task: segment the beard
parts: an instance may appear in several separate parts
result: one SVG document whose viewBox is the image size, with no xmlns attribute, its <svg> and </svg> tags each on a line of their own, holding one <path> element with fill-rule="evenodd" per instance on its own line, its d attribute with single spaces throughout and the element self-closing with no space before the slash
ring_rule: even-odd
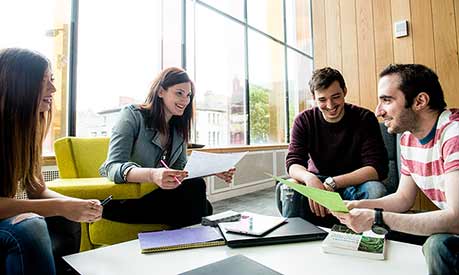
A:
<svg viewBox="0 0 459 275">
<path fill-rule="evenodd" d="M 397 123 L 391 127 L 390 132 L 395 134 L 402 133 L 406 131 L 415 132 L 417 128 L 417 118 L 414 112 L 409 108 L 404 108 L 402 110 L 398 116 L 398 123 Z"/>
</svg>

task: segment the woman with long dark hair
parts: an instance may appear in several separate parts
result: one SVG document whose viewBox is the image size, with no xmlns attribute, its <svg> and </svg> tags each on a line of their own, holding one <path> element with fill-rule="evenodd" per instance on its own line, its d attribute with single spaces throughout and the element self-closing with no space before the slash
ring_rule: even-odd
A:
<svg viewBox="0 0 459 275">
<path fill-rule="evenodd" d="M 52 97 L 56 90 L 53 84 L 53 78 L 49 62 L 42 54 L 25 49 L 10 48 L 0 50 L 0 274 L 56 274 L 56 269 L 53 252 L 59 269 L 61 252 L 65 250 L 64 255 L 79 252 L 79 224 L 70 222 L 93 222 L 101 219 L 102 209 L 99 200 L 84 200 L 67 197 L 47 189 L 41 173 L 42 143 L 49 127 L 52 115 Z M 67 219 L 56 220 L 57 215 Z M 72 232 L 65 232 L 65 229 L 76 230 Z M 57 247 L 64 250 L 57 251 Z"/>
<path fill-rule="evenodd" d="M 187 172 L 183 170 L 187 160 L 186 151 L 194 112 L 192 104 L 195 92 L 194 84 L 184 70 L 172 67 L 162 71 L 154 81 L 144 104 L 127 106 L 121 112 L 119 120 L 113 129 L 107 159 L 100 169 L 100 173 L 116 183 L 135 182 L 147 182 L 154 183 L 159 187 L 138 200 L 113 201 L 105 207 L 104 218 L 112 220 L 133 223 L 162 223 L 177 227 L 185 226 L 201 222 L 201 217 L 212 214 L 212 208 L 206 197 L 206 184 L 202 178 L 184 180 L 187 176 Z M 215 175 L 227 182 L 232 180 L 235 168 Z"/>
</svg>

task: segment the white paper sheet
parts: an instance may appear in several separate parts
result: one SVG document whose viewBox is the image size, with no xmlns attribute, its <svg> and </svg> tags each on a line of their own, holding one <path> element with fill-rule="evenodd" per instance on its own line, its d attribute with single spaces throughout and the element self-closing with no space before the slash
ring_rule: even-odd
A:
<svg viewBox="0 0 459 275">
<path fill-rule="evenodd" d="M 189 176 L 185 179 L 208 176 L 217 173 L 226 171 L 233 167 L 244 157 L 247 152 L 235 153 L 225 153 L 223 154 L 209 153 L 198 151 L 192 151 L 184 170 L 189 172 Z"/>
</svg>

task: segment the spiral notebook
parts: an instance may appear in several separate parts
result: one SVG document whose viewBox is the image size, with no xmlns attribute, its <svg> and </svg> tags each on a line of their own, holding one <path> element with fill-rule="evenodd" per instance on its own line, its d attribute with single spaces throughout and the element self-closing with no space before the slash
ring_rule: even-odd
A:
<svg viewBox="0 0 459 275">
<path fill-rule="evenodd" d="M 142 253 L 148 253 L 166 251 L 183 249 L 213 246 L 224 245 L 225 242 L 218 230 L 208 226 L 200 226 L 202 227 L 185 228 L 163 231 L 139 233 L 138 236 Z"/>
</svg>

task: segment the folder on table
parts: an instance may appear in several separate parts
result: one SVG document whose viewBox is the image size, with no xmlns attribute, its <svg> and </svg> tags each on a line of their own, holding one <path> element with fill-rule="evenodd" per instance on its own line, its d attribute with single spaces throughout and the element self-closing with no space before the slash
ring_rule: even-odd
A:
<svg viewBox="0 0 459 275">
<path fill-rule="evenodd" d="M 138 236 L 142 253 L 147 253 L 183 249 L 213 246 L 224 245 L 225 242 L 218 230 L 207 226 L 200 226 L 202 227 L 184 228 L 173 230 L 139 233 Z"/>
<path fill-rule="evenodd" d="M 265 235 L 261 236 L 252 236 L 230 232 L 225 229 L 221 223 L 218 225 L 225 239 L 228 246 L 233 248 L 277 244 L 298 242 L 307 241 L 322 240 L 327 236 L 327 232 L 307 221 L 298 217 L 293 218 L 288 218 L 287 222 L 281 226 L 276 228 Z"/>
<path fill-rule="evenodd" d="M 216 274 L 223 275 L 231 275 L 235 274 L 242 275 L 253 275 L 257 274 L 270 275 L 282 275 L 282 274 L 270 268 L 247 257 L 243 255 L 236 255 L 213 263 L 179 274 L 180 275 L 212 275 Z"/>
</svg>

